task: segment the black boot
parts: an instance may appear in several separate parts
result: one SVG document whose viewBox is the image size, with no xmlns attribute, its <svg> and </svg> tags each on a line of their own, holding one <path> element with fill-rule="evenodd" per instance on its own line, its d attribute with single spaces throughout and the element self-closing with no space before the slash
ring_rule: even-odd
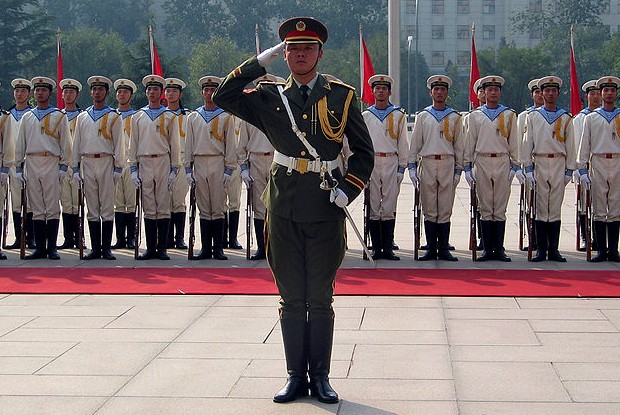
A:
<svg viewBox="0 0 620 415">
<path fill-rule="evenodd" d="M 494 225 L 495 229 L 495 244 L 496 252 L 495 254 L 497 259 L 502 262 L 511 262 L 511 258 L 505 254 L 505 249 L 503 244 L 505 236 L 505 229 L 506 221 L 496 221 Z"/>
<path fill-rule="evenodd" d="M 560 230 L 561 226 L 561 221 L 548 222 L 548 235 L 549 243 L 548 260 L 558 262 L 566 262 L 566 258 L 565 258 L 560 254 L 558 249 L 559 245 Z"/>
<path fill-rule="evenodd" d="M 438 226 L 437 223 L 429 221 L 424 221 L 424 227 L 425 235 L 427 243 L 427 252 L 422 256 L 417 259 L 420 261 L 437 260 L 437 244 L 438 238 L 437 234 L 438 230 Z"/>
<path fill-rule="evenodd" d="M 265 248 L 264 231 L 264 220 L 258 219 L 254 219 L 254 226 L 257 245 L 257 250 L 255 254 L 250 257 L 250 260 L 261 260 L 266 258 Z"/>
<path fill-rule="evenodd" d="M 6 249 L 19 249 L 20 247 L 21 224 L 21 213 L 19 212 L 12 212 L 13 225 L 14 229 L 15 241 L 13 244 L 6 246 Z"/>
<path fill-rule="evenodd" d="M 220 260 L 227 260 L 228 258 L 224 255 L 223 251 L 224 229 L 224 219 L 217 219 L 212 221 L 210 226 L 211 230 L 211 234 L 213 238 L 213 258 Z"/>
<path fill-rule="evenodd" d="M 394 242 L 394 230 L 392 230 L 391 238 L 392 242 L 392 250 L 395 251 L 399 250 L 399 246 Z M 394 220 L 396 220 L 396 212 L 394 212 Z"/>
<path fill-rule="evenodd" d="M 167 253 L 168 232 L 170 225 L 170 219 L 168 218 L 166 219 L 159 219 L 156 221 L 157 227 L 157 257 L 161 260 L 171 260 Z"/>
<path fill-rule="evenodd" d="M 438 250 L 437 258 L 441 260 L 452 261 L 458 261 L 458 258 L 454 257 L 450 252 L 449 245 L 449 238 L 451 225 L 450 221 L 445 223 L 437 224 L 437 228 Z"/>
<path fill-rule="evenodd" d="M 228 226 L 229 220 L 229 213 L 225 211 L 223 225 L 223 232 L 222 247 L 226 250 L 229 246 L 228 236 L 228 232 L 229 224 Z"/>
<path fill-rule="evenodd" d="M 537 238 L 537 251 L 536 255 L 532 258 L 532 262 L 541 262 L 547 260 L 548 242 L 547 222 L 540 221 L 536 220 L 534 225 Z"/>
<path fill-rule="evenodd" d="M 201 250 L 199 254 L 192 257 L 192 260 L 212 259 L 212 244 L 211 225 L 211 221 L 200 219 L 199 224 L 200 222 L 201 242 L 202 246 Z"/>
<path fill-rule="evenodd" d="M 36 249 L 36 240 L 33 221 L 33 212 L 28 212 L 26 216 L 25 226 L 26 232 L 26 244 L 27 248 L 32 249 Z"/>
<path fill-rule="evenodd" d="M 126 236 L 127 246 L 128 249 L 135 249 L 135 243 L 136 219 L 134 213 L 125 213 Z"/>
<path fill-rule="evenodd" d="M 618 250 L 618 242 L 620 230 L 620 222 L 616 221 L 607 223 L 608 243 L 608 249 L 607 260 L 613 262 L 620 262 L 620 256 Z"/>
<path fill-rule="evenodd" d="M 110 248 L 114 249 L 123 249 L 127 247 L 125 235 L 126 223 L 126 214 L 122 212 L 115 212 L 115 221 L 114 219 L 115 225 L 116 243 Z"/>
<path fill-rule="evenodd" d="M 46 225 L 47 249 L 47 257 L 51 260 L 59 260 L 60 258 L 59 254 L 58 254 L 56 245 L 60 219 L 48 219 Z"/>
<path fill-rule="evenodd" d="M 186 212 L 176 212 L 172 214 L 172 222 L 174 223 L 175 233 L 174 241 L 175 241 L 174 245 L 176 249 L 186 250 L 189 248 L 184 241 L 185 226 L 186 218 Z"/>
<path fill-rule="evenodd" d="M 306 320 L 286 318 L 280 320 L 288 376 L 288 380 L 283 388 L 275 394 L 273 401 L 277 403 L 283 403 L 293 401 L 299 397 L 304 397 L 308 395 L 307 360 L 305 348 L 306 346 Z"/>
<path fill-rule="evenodd" d="M 493 224 L 494 222 L 490 221 L 480 220 L 480 228 L 482 236 L 482 242 L 484 249 L 483 255 L 477 258 L 477 261 L 483 262 L 495 259 L 494 245 L 495 235 Z"/>
<path fill-rule="evenodd" d="M 395 224 L 395 219 L 391 219 L 393 220 L 380 221 L 381 242 L 383 251 L 382 258 L 389 260 L 400 260 L 400 258 L 394 254 L 393 249 L 393 241 L 392 236 L 394 232 Z"/>
<path fill-rule="evenodd" d="M 308 319 L 308 364 L 310 381 L 309 385 L 311 396 L 316 397 L 319 402 L 333 404 L 339 401 L 338 395 L 333 389 L 329 383 L 329 375 L 331 359 L 334 325 L 334 320 L 333 316 L 321 316 Z"/>
<path fill-rule="evenodd" d="M 380 221 L 376 220 L 368 220 L 368 229 L 371 241 L 372 247 L 372 251 L 371 255 L 373 260 L 381 259 L 382 255 L 381 246 L 382 248 L 381 240 Z"/>
<path fill-rule="evenodd" d="M 238 211 L 230 211 L 228 219 L 229 219 L 228 228 L 228 247 L 231 249 L 237 249 L 239 250 L 244 248 L 239 244 L 237 239 L 238 229 L 239 224 L 240 212 Z"/>
<path fill-rule="evenodd" d="M 168 249 L 172 249 L 175 247 L 174 240 L 174 230 L 175 232 L 174 225 L 174 215 L 171 211 L 171 218 L 169 222 L 169 227 L 166 234 L 167 234 L 167 239 L 166 248 Z"/>
<path fill-rule="evenodd" d="M 155 219 L 144 219 L 144 231 L 146 242 L 147 248 L 146 252 L 138 257 L 138 260 L 148 260 L 158 258 L 156 249 L 157 243 L 157 223 Z"/>
<path fill-rule="evenodd" d="M 114 225 L 113 221 L 103 221 L 102 224 L 102 244 L 101 242 L 102 257 L 107 260 L 116 260 L 116 257 L 112 254 L 111 247 L 111 243 L 113 231 L 113 227 Z"/>
<path fill-rule="evenodd" d="M 101 221 L 88 221 L 88 224 L 90 232 L 90 236 L 92 248 L 91 252 L 83 257 L 84 260 L 92 260 L 101 258 L 101 246 L 102 240 Z"/>
<path fill-rule="evenodd" d="M 32 254 L 25 256 L 25 260 L 40 259 L 47 257 L 46 244 L 46 220 L 33 220 L 33 236 L 35 240 L 35 250 Z"/>
<path fill-rule="evenodd" d="M 63 231 L 64 240 L 63 244 L 58 247 L 58 249 L 69 249 L 73 248 L 77 246 L 77 242 L 74 237 L 73 227 L 71 221 L 72 220 L 71 215 L 66 213 L 62 213 Z"/>
<path fill-rule="evenodd" d="M 584 252 L 587 250 L 586 241 L 586 215 L 582 215 L 580 214 L 578 218 L 580 231 L 580 244 L 578 250 L 580 252 Z"/>
<path fill-rule="evenodd" d="M 596 231 L 596 236 L 598 252 L 596 256 L 591 259 L 591 262 L 602 262 L 607 260 L 607 243 L 606 239 L 607 231 L 607 223 L 600 221 L 594 221 L 593 224 Z"/>
</svg>

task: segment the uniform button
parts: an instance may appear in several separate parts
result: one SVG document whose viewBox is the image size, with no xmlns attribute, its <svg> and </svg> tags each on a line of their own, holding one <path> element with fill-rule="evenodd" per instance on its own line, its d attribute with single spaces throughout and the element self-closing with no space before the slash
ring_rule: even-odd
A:
<svg viewBox="0 0 620 415">
<path fill-rule="evenodd" d="M 302 132 L 303 137 L 306 137 L 306 132 Z"/>
<path fill-rule="evenodd" d="M 276 107 L 276 110 L 279 111 L 281 110 L 280 107 Z"/>
<path fill-rule="evenodd" d="M 302 118 L 304 119 L 304 120 L 308 118 L 307 114 L 303 114 Z"/>
<path fill-rule="evenodd" d="M 300 155 L 301 153 L 301 156 L 305 156 L 306 154 L 306 152 L 305 151 L 301 151 Z"/>
</svg>

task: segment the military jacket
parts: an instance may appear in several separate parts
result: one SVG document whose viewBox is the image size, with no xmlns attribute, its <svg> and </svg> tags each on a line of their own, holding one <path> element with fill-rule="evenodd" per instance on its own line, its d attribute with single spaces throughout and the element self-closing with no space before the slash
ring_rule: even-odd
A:
<svg viewBox="0 0 620 415">
<path fill-rule="evenodd" d="M 131 131 L 129 151 L 129 162 L 131 167 L 137 166 L 141 156 L 165 155 L 166 153 L 170 158 L 170 166 L 180 168 L 181 164 L 180 153 L 180 145 L 179 130 L 177 116 L 172 112 L 162 107 L 156 109 L 152 109 L 147 106 L 141 109 L 132 115 L 131 122 Z"/>
<path fill-rule="evenodd" d="M 224 157 L 225 168 L 236 169 L 236 144 L 237 138 L 235 130 L 235 120 L 233 116 L 220 108 L 213 110 L 208 110 L 203 107 L 198 108 L 188 116 L 187 126 L 186 149 L 183 163 L 186 168 L 190 167 L 196 156 L 220 156 Z"/>
<path fill-rule="evenodd" d="M 379 110 L 373 105 L 363 112 L 362 115 L 369 131 L 375 152 L 392 153 L 398 154 L 398 165 L 403 168 L 407 166 L 409 150 L 409 142 L 407 138 L 406 115 L 403 109 L 397 106 L 390 104 L 386 110 Z"/>
<path fill-rule="evenodd" d="M 615 108 L 614 111 L 606 111 L 601 107 L 588 114 L 585 118 L 577 159 L 577 168 L 584 169 L 589 161 L 590 157 L 595 154 L 620 154 L 620 108 Z"/>
<path fill-rule="evenodd" d="M 416 115 L 411 141 L 411 149 L 409 159 L 409 163 L 417 163 L 421 157 L 433 155 L 454 155 L 455 161 L 455 168 L 462 171 L 463 167 L 464 145 L 464 138 L 462 133 L 461 116 L 458 112 L 448 107 L 445 110 L 439 111 L 429 107 Z"/>
<path fill-rule="evenodd" d="M 521 155 L 521 160 L 524 168 L 528 168 L 532 166 L 536 154 L 562 154 L 565 158 L 565 168 L 571 170 L 575 170 L 576 156 L 572 118 L 568 112 L 559 108 L 555 111 L 549 111 L 543 106 L 527 113 L 525 131 Z"/>
<path fill-rule="evenodd" d="M 488 153 L 505 154 L 509 156 L 512 165 L 518 165 L 518 159 L 519 147 L 521 139 L 518 134 L 517 127 L 516 113 L 510 108 L 501 105 L 493 110 L 485 105 L 475 110 L 468 115 L 464 159 L 465 166 L 470 166 L 475 160 L 476 154 L 481 153 Z"/>
<path fill-rule="evenodd" d="M 92 154 L 107 154 L 114 157 L 114 167 L 122 169 L 125 165 L 126 160 L 122 121 L 121 115 L 109 107 L 97 111 L 91 107 L 78 115 L 74 134 L 73 149 L 75 166 L 77 165 L 83 155 Z"/>
<path fill-rule="evenodd" d="M 242 165 L 248 161 L 250 153 L 264 153 L 273 152 L 273 147 L 263 132 L 253 125 L 241 119 L 237 119 L 239 122 L 239 141 L 237 149 L 237 156 L 238 164 Z"/>
<path fill-rule="evenodd" d="M 13 166 L 15 155 L 15 146 L 13 134 L 13 130 L 11 120 L 11 115 L 3 110 L 0 110 L 0 167 L 4 167 L 8 168 Z"/>
<path fill-rule="evenodd" d="M 72 166 L 72 140 L 67 119 L 64 113 L 56 107 L 49 107 L 43 111 L 36 107 L 25 114 L 21 119 L 16 145 L 16 163 L 21 164 L 28 154 L 38 154 L 47 153 L 59 157 L 59 164 L 68 166 Z"/>
</svg>

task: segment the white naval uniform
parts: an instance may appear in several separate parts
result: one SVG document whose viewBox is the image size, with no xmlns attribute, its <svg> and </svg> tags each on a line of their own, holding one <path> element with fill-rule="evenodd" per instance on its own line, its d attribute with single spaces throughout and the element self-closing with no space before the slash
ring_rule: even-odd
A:
<svg viewBox="0 0 620 415">
<path fill-rule="evenodd" d="M 21 193 L 22 183 L 15 177 L 16 167 L 14 164 L 10 169 L 10 185 L 11 209 L 13 213 L 21 213 Z M 8 110 L 11 116 L 9 120 L 12 128 L 12 134 L 14 142 L 17 140 L 19 129 L 21 119 L 25 113 L 29 112 L 32 108 L 28 107 L 22 110 L 18 110 L 14 107 Z"/>
<path fill-rule="evenodd" d="M 576 154 L 578 154 L 584 127 L 585 117 L 593 111 L 588 108 L 583 108 L 573 119 L 573 127 L 575 143 L 576 150 Z M 581 215 L 586 215 L 586 205 L 585 201 L 586 197 L 586 187 L 581 185 L 581 195 L 580 195 L 582 203 L 577 206 Z"/>
<path fill-rule="evenodd" d="M 13 167 L 15 159 L 15 143 L 13 134 L 13 130 L 11 122 L 11 114 L 2 112 L 0 115 L 0 167 L 7 170 L 7 175 L 9 172 L 11 167 Z M 7 182 L 0 190 L 0 215 L 4 220 L 8 220 L 8 218 L 4 218 L 5 211 L 3 207 L 8 193 L 8 175 L 7 177 Z"/>
<path fill-rule="evenodd" d="M 60 200 L 62 212 L 66 214 L 77 215 L 79 210 L 78 189 L 78 184 L 74 181 L 70 169 L 68 174 L 67 174 L 61 183 L 61 193 Z M 78 115 L 80 114 L 82 110 L 78 109 L 71 111 L 67 111 L 63 108 L 62 112 L 66 115 L 72 139 L 72 141 L 74 137 L 76 124 Z"/>
<path fill-rule="evenodd" d="M 189 189 L 189 185 L 183 173 L 184 172 L 179 172 L 173 184 L 171 192 L 171 213 L 186 212 L 186 200 Z M 180 159 L 181 161 L 185 159 L 186 136 L 187 124 L 187 120 L 190 112 L 187 108 L 183 111 L 179 110 L 169 110 L 176 114 L 178 123 L 180 143 Z"/>
<path fill-rule="evenodd" d="M 134 213 L 135 209 L 135 187 L 132 181 L 130 169 L 127 167 L 129 151 L 131 126 L 131 119 L 136 110 L 131 109 L 126 111 L 121 111 L 121 116 L 123 128 L 123 137 L 125 156 L 126 159 L 124 164 L 125 166 L 121 175 L 121 179 L 117 183 L 115 189 L 115 212 L 122 213 Z"/>
</svg>

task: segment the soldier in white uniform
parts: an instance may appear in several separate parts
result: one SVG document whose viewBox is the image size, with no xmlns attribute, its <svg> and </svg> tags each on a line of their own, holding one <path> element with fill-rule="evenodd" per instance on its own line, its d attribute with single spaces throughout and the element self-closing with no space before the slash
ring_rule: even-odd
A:
<svg viewBox="0 0 620 415">
<path fill-rule="evenodd" d="M 115 184 L 120 181 L 122 171 L 126 161 L 122 119 L 120 113 L 104 104 L 113 81 L 103 76 L 90 76 L 87 81 L 93 102 L 92 106 L 78 116 L 74 135 L 73 152 L 74 159 L 73 176 L 77 183 L 83 182 L 85 198 L 88 209 L 88 224 L 91 238 L 92 250 L 84 259 L 89 260 L 103 258 L 109 260 L 116 259 L 111 251 L 111 243 L 113 231 Z"/>
<path fill-rule="evenodd" d="M 601 92 L 596 86 L 597 80 L 591 80 L 583 84 L 582 89 L 585 94 L 585 99 L 587 103 L 587 107 L 581 110 L 573 119 L 573 125 L 575 142 L 577 153 L 579 149 L 586 115 L 590 113 L 601 106 Z M 580 238 L 580 246 L 578 250 L 584 252 L 586 248 L 585 230 L 586 226 L 586 186 L 581 186 L 581 192 L 580 196 L 581 202 L 577 207 L 579 214 Z M 578 170 L 573 176 L 576 182 L 579 182 L 580 175 Z M 595 231 L 593 228 L 592 240 L 596 242 Z M 587 169 L 587 165 L 584 167 Z"/>
<path fill-rule="evenodd" d="M 112 247 L 112 249 L 135 249 L 135 228 L 136 224 L 135 219 L 135 187 L 132 181 L 130 169 L 125 165 L 121 174 L 121 179 L 116 183 L 115 194 L 115 221 L 117 242 Z M 129 152 L 129 147 L 131 127 L 131 118 L 135 111 L 131 106 L 131 102 L 133 95 L 137 90 L 135 83 L 128 79 L 121 78 L 114 82 L 114 88 L 116 92 L 116 100 L 119 105 L 118 110 L 121 116 L 123 127 L 123 138 L 125 145 L 125 154 L 127 159 Z"/>
<path fill-rule="evenodd" d="M 505 254 L 503 243 L 505 235 L 506 213 L 512 179 L 519 169 L 518 156 L 520 137 L 518 136 L 516 114 L 514 110 L 500 104 L 501 90 L 505 82 L 502 77 L 492 75 L 481 78 L 480 83 L 485 92 L 486 104 L 469 114 L 465 145 L 464 164 L 467 181 L 471 188 L 476 183 L 478 204 L 484 249 L 483 255 L 477 261 L 485 261 L 496 259 L 506 263 L 512 260 Z"/>
<path fill-rule="evenodd" d="M 0 225 L 0 229 L 4 229 L 3 225 L 4 221 L 8 221 L 8 217 L 5 217 L 5 211 L 3 208 L 5 204 L 6 197 L 8 196 L 9 176 L 10 168 L 13 166 L 15 158 L 15 145 L 10 113 L 0 108 L 0 212 L 1 218 Z M 0 260 L 7 260 L 6 256 L 2 251 L 0 246 Z"/>
<path fill-rule="evenodd" d="M 185 226 L 186 220 L 186 200 L 189 189 L 187 180 L 181 175 L 177 175 L 172 187 L 171 194 L 171 219 L 168 237 L 168 248 L 174 248 L 187 250 L 188 248 L 184 241 Z M 180 148 L 180 154 L 181 160 L 184 160 L 185 144 L 186 140 L 187 118 L 190 111 L 182 106 L 181 100 L 186 83 L 178 78 L 165 78 L 165 94 L 169 110 L 176 114 L 179 126 Z"/>
<path fill-rule="evenodd" d="M 576 155 L 572 119 L 568 112 L 557 106 L 557 100 L 562 82 L 560 78 L 553 76 L 549 76 L 539 79 L 538 85 L 542 92 L 545 104 L 529 113 L 526 118 L 525 132 L 521 154 L 522 163 L 525 170 L 525 174 L 530 186 L 535 186 L 536 192 L 535 212 L 536 216 L 537 254 L 531 261 L 539 262 L 547 259 L 558 262 L 566 262 L 565 258 L 561 256 L 558 249 L 561 224 L 561 205 L 563 201 L 566 186 L 572 179 L 572 174 L 575 169 Z"/>
<path fill-rule="evenodd" d="M 226 197 L 226 208 L 224 228 L 224 240 L 223 247 L 238 250 L 244 249 L 238 240 L 238 231 L 240 215 L 240 200 L 241 196 L 242 180 L 239 169 L 235 169 L 231 179 L 225 187 Z M 238 147 L 239 135 L 239 123 L 235 120 L 235 147 Z"/>
<path fill-rule="evenodd" d="M 28 101 L 32 87 L 30 80 L 20 78 L 12 80 L 11 85 L 13 88 L 13 96 L 16 103 L 9 110 L 11 117 L 9 121 L 11 125 L 13 140 L 17 139 L 20 122 L 23 115 L 31 110 L 31 108 Z M 10 191 L 12 216 L 14 229 L 15 242 L 5 248 L 9 249 L 17 249 L 20 247 L 21 231 L 21 193 L 22 181 L 17 179 L 16 174 L 16 168 L 14 164 L 10 169 L 10 181 L 9 185 Z M 32 212 L 28 211 L 25 221 L 26 239 L 26 246 L 31 249 L 35 248 L 33 227 L 32 224 Z"/>
<path fill-rule="evenodd" d="M 264 223 L 266 214 L 266 208 L 261 198 L 269 177 L 274 149 L 264 133 L 253 125 L 241 119 L 236 119 L 239 123 L 239 141 L 237 149 L 237 160 L 240 167 L 240 175 L 248 190 L 251 189 L 251 206 L 254 218 L 254 227 L 257 245 L 257 250 L 249 259 L 254 260 L 265 259 Z M 266 74 L 253 82 L 257 85 L 262 82 L 278 83 L 278 79 L 274 75 Z"/>
<path fill-rule="evenodd" d="M 406 130 L 406 115 L 404 110 L 398 106 L 390 103 L 391 89 L 394 82 L 392 78 L 386 75 L 374 75 L 368 81 L 372 88 L 375 104 L 371 106 L 362 113 L 365 122 L 373 142 L 375 161 L 374 167 L 369 184 L 370 204 L 370 216 L 368 227 L 371 238 L 373 250 L 372 257 L 376 259 L 400 260 L 393 252 L 393 234 L 395 226 L 395 215 L 399 188 L 403 178 L 408 159 L 409 147 Z"/>
<path fill-rule="evenodd" d="M 187 130 L 185 158 L 184 162 L 188 184 L 196 184 L 196 200 L 199 211 L 202 248 L 199 254 L 193 258 L 198 260 L 214 258 L 220 260 L 228 260 L 223 251 L 224 215 L 226 208 L 226 194 L 224 189 L 231 179 L 237 163 L 236 148 L 235 120 L 233 116 L 215 105 L 211 97 L 223 79 L 215 76 L 204 76 L 199 80 L 204 100 L 204 104 L 189 115 Z"/>
<path fill-rule="evenodd" d="M 462 136 L 461 114 L 446 105 L 451 79 L 444 75 L 436 75 L 428 78 L 427 83 L 433 103 L 417 114 L 412 134 L 409 161 L 409 175 L 415 187 L 420 187 L 420 199 L 425 219 L 424 226 L 428 250 L 419 260 L 424 261 L 438 259 L 452 261 L 459 260 L 449 252 L 450 219 L 454 202 L 455 189 L 458 184 L 463 168 L 464 140 Z"/>
<path fill-rule="evenodd" d="M 78 211 L 79 213 L 78 185 L 73 179 L 71 174 L 67 174 L 61 183 L 61 195 L 60 199 L 62 211 L 63 234 L 64 242 L 57 249 L 70 249 L 79 246 Z M 77 104 L 78 95 L 82 89 L 82 85 L 79 81 L 69 78 L 65 78 L 60 81 L 58 86 L 62 91 L 62 97 L 66 107 L 62 111 L 66 115 L 72 137 L 74 136 L 77 117 L 82 110 Z"/>
<path fill-rule="evenodd" d="M 615 104 L 620 86 L 620 78 L 613 76 L 605 76 L 596 81 L 596 87 L 600 89 L 603 105 L 586 116 L 578 154 L 577 166 L 581 175 L 580 179 L 582 186 L 591 186 L 595 236 L 597 240 L 598 255 L 592 258 L 592 262 L 601 262 L 606 260 L 614 262 L 620 262 L 620 256 L 618 250 L 618 241 L 620 229 L 620 109 Z"/>
<path fill-rule="evenodd" d="M 148 105 L 142 108 L 132 116 L 129 155 L 129 160 L 133 184 L 141 188 L 142 205 L 144 213 L 144 226 L 147 249 L 145 253 L 139 256 L 137 260 L 146 260 L 153 259 L 170 260 L 167 251 L 167 238 L 170 220 L 170 192 L 180 166 L 180 145 L 179 128 L 177 116 L 161 104 L 160 100 L 165 83 L 164 79 L 157 75 L 148 75 L 143 78 L 142 82 L 146 89 Z"/>
<path fill-rule="evenodd" d="M 48 77 L 36 77 L 31 81 L 37 106 L 22 117 L 16 144 L 16 176 L 26 181 L 28 205 L 33 214 L 33 224 L 36 250 L 24 259 L 48 258 L 54 260 L 60 260 L 56 246 L 60 214 L 60 183 L 67 173 L 68 168 L 72 163 L 72 146 L 71 135 L 66 117 L 58 108 L 50 106 L 52 92 L 56 86 L 56 82 Z"/>
</svg>

